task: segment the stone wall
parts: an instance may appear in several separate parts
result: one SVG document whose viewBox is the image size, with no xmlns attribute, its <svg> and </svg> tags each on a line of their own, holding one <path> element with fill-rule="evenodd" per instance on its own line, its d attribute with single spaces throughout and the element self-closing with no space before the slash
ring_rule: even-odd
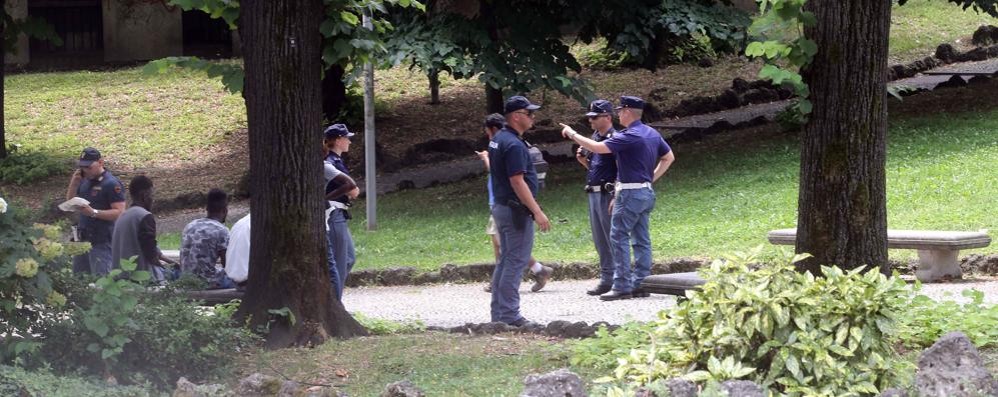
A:
<svg viewBox="0 0 998 397">
<path fill-rule="evenodd" d="M 134 0 L 102 0 L 102 7 L 104 34 L 104 61 L 109 62 L 148 60 L 171 56 L 178 56 L 183 54 L 182 10 L 178 7 L 168 5 L 164 2 L 150 2 Z"/>
</svg>

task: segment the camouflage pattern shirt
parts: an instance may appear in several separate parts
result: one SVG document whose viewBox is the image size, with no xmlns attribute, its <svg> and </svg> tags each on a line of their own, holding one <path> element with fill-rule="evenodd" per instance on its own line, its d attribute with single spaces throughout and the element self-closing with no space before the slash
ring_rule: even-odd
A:
<svg viewBox="0 0 998 397">
<path fill-rule="evenodd" d="M 221 254 L 225 251 L 229 240 L 229 230 L 221 223 L 211 218 L 200 218 L 189 223 L 183 230 L 181 240 L 180 258 L 181 268 L 184 273 L 192 273 L 209 282 L 215 282 L 222 274 L 216 267 Z"/>
</svg>

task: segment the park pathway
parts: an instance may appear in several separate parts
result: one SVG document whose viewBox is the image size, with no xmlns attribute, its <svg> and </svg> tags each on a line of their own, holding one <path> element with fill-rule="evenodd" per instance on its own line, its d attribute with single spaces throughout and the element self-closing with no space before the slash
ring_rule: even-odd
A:
<svg viewBox="0 0 998 397">
<path fill-rule="evenodd" d="M 470 323 L 489 322 L 490 294 L 481 290 L 485 283 L 409 286 L 347 288 L 342 299 L 349 312 L 360 312 L 369 317 L 396 320 L 421 320 L 425 325 L 450 327 Z M 521 284 L 521 312 L 528 320 L 545 324 L 556 320 L 593 322 L 604 321 L 613 324 L 622 324 L 630 320 L 649 321 L 655 320 L 659 311 L 674 305 L 676 301 L 673 296 L 655 295 L 647 298 L 605 302 L 585 294 L 585 290 L 594 286 L 597 280 L 556 280 L 549 283 L 542 291 L 535 293 L 529 292 L 530 282 Z M 923 284 L 923 293 L 938 300 L 950 293 L 949 299 L 964 302 L 968 300 L 959 295 L 963 289 L 976 289 L 985 292 L 985 302 L 998 305 L 998 278 L 977 278 L 946 283 Z"/>
</svg>

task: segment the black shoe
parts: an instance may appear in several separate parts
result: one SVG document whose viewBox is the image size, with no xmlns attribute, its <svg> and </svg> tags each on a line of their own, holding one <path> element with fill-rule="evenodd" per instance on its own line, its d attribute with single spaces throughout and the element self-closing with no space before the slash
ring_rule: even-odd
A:
<svg viewBox="0 0 998 397">
<path fill-rule="evenodd" d="M 588 295 L 595 296 L 604 294 L 608 292 L 612 289 L 612 285 L 599 285 L 595 287 L 595 288 L 587 290 L 586 293 Z"/>
<path fill-rule="evenodd" d="M 521 327 L 528 326 L 534 324 L 534 323 L 530 321 L 525 318 L 522 318 L 518 320 L 510 323 L 508 323 L 508 325 L 516 327 Z"/>
<path fill-rule="evenodd" d="M 626 292 L 612 291 L 608 293 L 600 296 L 600 300 L 605 301 L 610 301 L 628 299 L 632 299 L 632 293 Z"/>
<path fill-rule="evenodd" d="M 650 292 L 647 291 L 640 288 L 639 288 L 632 291 L 632 296 L 635 298 L 645 298 L 651 296 Z"/>
</svg>

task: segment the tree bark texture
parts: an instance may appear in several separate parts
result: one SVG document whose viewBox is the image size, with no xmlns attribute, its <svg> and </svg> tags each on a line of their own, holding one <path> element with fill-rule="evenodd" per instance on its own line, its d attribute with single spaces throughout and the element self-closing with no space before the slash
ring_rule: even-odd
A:
<svg viewBox="0 0 998 397">
<path fill-rule="evenodd" d="M 891 2 L 884 0 L 809 0 L 805 7 L 816 14 L 817 26 L 805 28 L 805 35 L 817 43 L 818 53 L 809 67 L 801 73 L 810 87 L 813 110 L 801 136 L 801 161 L 798 212 L 797 252 L 806 252 L 815 256 L 799 265 L 802 269 L 817 273 L 822 265 L 834 265 L 847 269 L 868 265 L 883 272 L 887 271 L 885 160 L 887 124 L 886 81 Z"/>
<path fill-rule="evenodd" d="M 332 297 L 326 259 L 326 246 L 321 167 L 320 22 L 323 12 L 321 0 L 250 0 L 242 2 L 241 28 L 246 72 L 245 95 L 248 118 L 252 225 L 249 277 L 246 297 L 236 315 L 250 319 L 251 326 L 268 326 L 267 346 L 275 348 L 297 345 L 317 345 L 331 336 L 346 337 L 364 333 L 363 328 L 351 318 L 339 301 Z M 276 315 L 269 310 L 289 309 L 293 316 Z"/>
<path fill-rule="evenodd" d="M 429 84 L 430 92 L 430 104 L 440 104 L 439 93 L 440 83 L 438 70 L 432 70 L 428 75 Z"/>
<path fill-rule="evenodd" d="M 0 51 L 0 159 L 5 159 L 8 155 L 5 134 L 4 102 L 5 102 L 4 94 L 5 90 L 5 62 L 6 48 L 2 48 Z M 0 38 L 6 37 L 6 23 L 1 21 L 0 22 Z M 0 11 L 6 12 L 5 9 L 5 0 L 0 0 Z"/>
</svg>

